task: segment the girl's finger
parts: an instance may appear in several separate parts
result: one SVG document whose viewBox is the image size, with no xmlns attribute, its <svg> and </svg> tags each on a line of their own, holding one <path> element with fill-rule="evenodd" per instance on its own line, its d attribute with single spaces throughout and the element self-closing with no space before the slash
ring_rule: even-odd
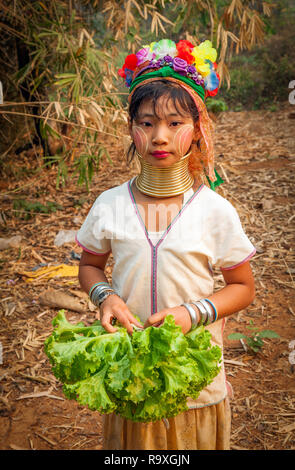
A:
<svg viewBox="0 0 295 470">
<path fill-rule="evenodd" d="M 112 325 L 112 321 L 114 317 L 112 314 L 108 313 L 103 313 L 101 320 L 101 324 L 105 329 L 105 330 L 110 333 L 114 333 L 118 330 Z"/>
<path fill-rule="evenodd" d="M 158 327 L 162 325 L 163 324 L 163 320 L 161 321 L 160 321 L 156 323 L 155 323 L 151 326 L 155 327 Z"/>
<path fill-rule="evenodd" d="M 140 328 L 143 328 L 142 324 L 130 313 L 128 316 L 129 321 L 135 325 L 136 326 Z"/>
<path fill-rule="evenodd" d="M 162 311 L 164 312 L 159 312 L 150 316 L 147 320 L 144 325 L 144 329 L 145 328 L 149 326 L 159 326 L 163 321 L 167 314 L 167 312 Z"/>
<path fill-rule="evenodd" d="M 117 319 L 122 326 L 126 328 L 127 332 L 130 334 L 132 334 L 133 330 L 133 328 L 126 314 L 119 310 L 117 310 L 114 314 Z"/>
</svg>

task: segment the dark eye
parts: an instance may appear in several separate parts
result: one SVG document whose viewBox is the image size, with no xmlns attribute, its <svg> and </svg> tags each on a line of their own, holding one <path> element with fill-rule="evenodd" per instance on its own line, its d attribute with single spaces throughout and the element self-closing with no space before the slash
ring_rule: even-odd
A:
<svg viewBox="0 0 295 470">
<path fill-rule="evenodd" d="M 144 121 L 145 122 L 141 122 L 141 125 L 145 127 L 150 127 L 152 124 L 150 122 Z"/>
<path fill-rule="evenodd" d="M 172 128 L 173 127 L 176 127 L 182 124 L 182 122 L 175 121 L 171 123 Z"/>
</svg>

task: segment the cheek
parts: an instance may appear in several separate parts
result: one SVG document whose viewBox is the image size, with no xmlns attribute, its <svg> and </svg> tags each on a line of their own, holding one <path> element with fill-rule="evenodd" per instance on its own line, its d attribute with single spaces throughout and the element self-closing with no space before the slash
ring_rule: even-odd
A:
<svg viewBox="0 0 295 470">
<path fill-rule="evenodd" d="M 132 132 L 134 143 L 136 147 L 137 152 L 141 155 L 143 155 L 147 152 L 148 146 L 148 138 L 146 134 L 142 128 L 135 126 L 132 127 Z"/>
<path fill-rule="evenodd" d="M 189 125 L 182 126 L 176 133 L 173 140 L 173 143 L 175 147 L 178 154 L 182 156 L 186 154 L 190 147 L 193 139 L 194 129 L 193 125 L 187 124 Z"/>
</svg>

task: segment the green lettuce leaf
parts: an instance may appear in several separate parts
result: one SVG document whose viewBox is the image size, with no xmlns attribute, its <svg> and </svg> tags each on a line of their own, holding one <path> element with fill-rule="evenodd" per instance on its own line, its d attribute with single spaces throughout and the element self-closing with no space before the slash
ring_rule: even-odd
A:
<svg viewBox="0 0 295 470">
<path fill-rule="evenodd" d="M 87 406 L 92 410 L 99 410 L 103 413 L 110 413 L 116 410 L 116 404 L 112 397 L 108 392 L 105 386 L 105 376 L 108 368 L 106 365 L 104 368 L 90 377 L 74 384 L 66 384 L 63 386 L 63 390 L 66 397 L 71 398 L 75 398 L 81 404 Z"/>
<path fill-rule="evenodd" d="M 45 342 L 45 351 L 52 365 L 53 374 L 63 383 L 63 392 L 67 398 L 74 399 L 93 410 L 97 410 L 102 414 L 113 412 L 128 419 L 141 422 L 148 422 L 174 416 L 187 410 L 187 397 L 197 398 L 201 390 L 209 384 L 220 371 L 221 349 L 216 346 L 212 347 L 210 333 L 203 327 L 197 327 L 186 335 L 182 333 L 181 328 L 175 324 L 173 316 L 168 315 L 161 327 L 152 327 L 135 331 L 131 337 L 123 326 L 118 326 L 118 331 L 110 334 L 97 321 L 90 326 L 85 326 L 81 322 L 73 325 L 66 319 L 64 311 L 60 311 L 53 321 L 54 330 Z"/>
</svg>

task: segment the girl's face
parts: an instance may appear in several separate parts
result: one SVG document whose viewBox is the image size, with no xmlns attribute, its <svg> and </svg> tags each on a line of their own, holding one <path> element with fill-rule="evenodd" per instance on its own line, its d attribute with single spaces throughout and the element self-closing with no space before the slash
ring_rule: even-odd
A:
<svg viewBox="0 0 295 470">
<path fill-rule="evenodd" d="M 138 153 L 140 154 L 142 158 L 154 166 L 165 168 L 179 161 L 184 155 L 188 153 L 194 138 L 198 132 L 198 128 L 194 123 L 192 116 L 184 113 L 180 114 L 175 107 L 172 100 L 163 95 L 158 99 L 156 110 L 157 115 L 155 115 L 153 103 L 147 100 L 142 103 L 138 111 L 137 117 L 130 125 L 130 132 Z"/>
</svg>

